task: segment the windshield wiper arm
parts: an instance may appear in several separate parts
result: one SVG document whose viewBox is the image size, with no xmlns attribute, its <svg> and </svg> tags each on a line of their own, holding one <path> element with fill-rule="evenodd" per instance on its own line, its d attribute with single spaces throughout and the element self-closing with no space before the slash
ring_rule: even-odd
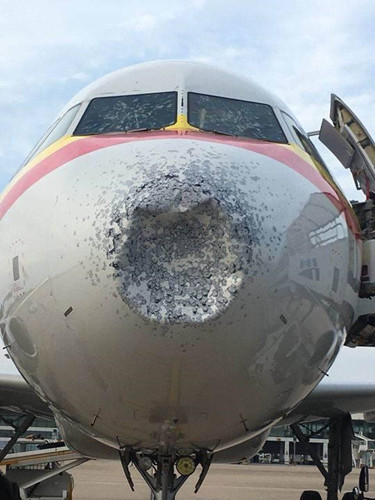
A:
<svg viewBox="0 0 375 500">
<path fill-rule="evenodd" d="M 216 134 L 223 135 L 231 137 L 238 137 L 238 135 L 236 134 L 232 134 L 224 132 L 214 129 L 209 129 L 199 128 L 199 130 L 207 132 L 215 133 Z"/>
<path fill-rule="evenodd" d="M 125 133 L 140 132 L 147 131 L 151 131 L 156 130 L 151 128 L 145 127 L 144 128 L 140 128 L 136 129 L 126 130 Z"/>
<path fill-rule="evenodd" d="M 145 127 L 145 128 L 132 129 L 128 130 L 118 131 L 102 132 L 98 132 L 92 135 L 120 135 L 129 133 L 140 132 L 157 130 L 155 129 L 149 128 Z M 89 134 L 87 135 L 91 135 L 92 134 Z"/>
<path fill-rule="evenodd" d="M 220 131 L 216 130 L 211 131 L 216 134 L 228 136 L 233 137 L 238 137 L 238 135 L 237 134 L 233 134 L 227 133 Z"/>
</svg>

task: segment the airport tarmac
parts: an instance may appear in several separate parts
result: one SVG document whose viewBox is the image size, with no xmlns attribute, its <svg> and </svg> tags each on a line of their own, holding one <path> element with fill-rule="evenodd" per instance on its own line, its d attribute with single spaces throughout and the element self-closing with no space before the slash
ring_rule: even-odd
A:
<svg viewBox="0 0 375 500">
<path fill-rule="evenodd" d="M 321 493 L 323 500 L 326 498 L 323 486 L 323 478 L 314 466 L 261 465 L 257 464 L 247 465 L 232 465 L 214 464 L 209 473 L 198 494 L 194 495 L 194 486 L 198 478 L 198 471 L 186 482 L 177 496 L 178 500 L 299 500 L 301 493 L 304 489 L 316 489 Z M 126 480 L 119 462 L 105 461 L 91 461 L 71 471 L 75 481 L 73 500 L 149 500 L 150 494 L 148 489 L 136 470 L 132 466 L 131 471 L 135 486 L 135 493 L 131 492 Z M 358 482 L 359 469 L 355 469 L 346 479 L 344 491 L 350 491 Z M 372 481 L 373 490 L 368 493 L 369 498 L 375 498 L 375 470 L 370 472 L 370 486 Z"/>
</svg>

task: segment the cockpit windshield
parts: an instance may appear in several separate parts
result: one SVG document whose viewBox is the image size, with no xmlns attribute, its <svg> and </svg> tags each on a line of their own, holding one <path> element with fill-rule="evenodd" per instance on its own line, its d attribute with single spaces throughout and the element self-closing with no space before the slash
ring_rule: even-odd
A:
<svg viewBox="0 0 375 500">
<path fill-rule="evenodd" d="M 190 92 L 188 95 L 188 120 L 189 124 L 202 130 L 237 136 L 245 137 L 283 143 L 288 143 L 286 138 L 271 106 L 264 104 L 214 96 Z"/>
<path fill-rule="evenodd" d="M 140 130 L 150 130 L 159 129 L 174 124 L 177 119 L 177 92 L 162 92 L 156 93 L 95 98 L 90 102 L 73 135 L 88 135 L 97 134 L 116 133 Z"/>
</svg>

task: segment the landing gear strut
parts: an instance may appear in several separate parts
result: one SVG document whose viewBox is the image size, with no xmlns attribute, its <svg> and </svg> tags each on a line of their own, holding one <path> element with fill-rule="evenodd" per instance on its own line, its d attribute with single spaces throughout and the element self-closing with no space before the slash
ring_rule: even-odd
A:
<svg viewBox="0 0 375 500">
<path fill-rule="evenodd" d="M 351 416 L 348 414 L 344 414 L 330 419 L 328 425 L 326 426 L 329 430 L 328 459 L 328 470 L 324 466 L 310 442 L 310 438 L 318 433 L 308 434 L 303 433 L 301 424 L 292 424 L 291 429 L 299 441 L 307 446 L 310 455 L 314 463 L 325 478 L 325 485 L 327 492 L 327 500 L 338 500 L 338 492 L 342 489 L 346 475 L 352 470 L 352 456 L 351 443 L 353 435 Z"/>
<path fill-rule="evenodd" d="M 163 454 L 158 452 L 147 454 L 137 452 L 130 447 L 121 447 L 119 453 L 124 472 L 130 487 L 134 492 L 134 484 L 130 473 L 129 466 L 132 462 L 151 490 L 151 500 L 175 500 L 177 492 L 188 478 L 194 471 L 198 464 L 202 465 L 202 470 L 195 488 L 195 493 L 198 491 L 206 476 L 212 460 L 212 455 L 203 449 L 190 455 L 179 455 L 175 453 L 167 454 Z M 148 471 L 153 470 L 153 475 Z"/>
<path fill-rule="evenodd" d="M 31 426 L 35 419 L 35 416 L 30 414 L 26 414 L 21 424 L 17 425 L 14 421 L 12 422 L 1 417 L 1 421 L 2 419 L 6 425 L 11 425 L 15 431 L 13 435 L 5 447 L 1 450 L 0 455 L 0 463 L 11 450 L 18 440 L 27 430 Z"/>
</svg>

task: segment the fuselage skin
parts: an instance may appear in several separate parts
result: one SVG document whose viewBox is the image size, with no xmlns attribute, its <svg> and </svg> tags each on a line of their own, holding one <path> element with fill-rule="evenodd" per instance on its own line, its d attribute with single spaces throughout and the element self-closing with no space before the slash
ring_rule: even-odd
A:
<svg viewBox="0 0 375 500">
<path fill-rule="evenodd" d="M 357 296 L 361 259 L 357 228 L 351 209 L 333 184 L 301 150 L 294 146 L 225 137 L 203 132 L 178 133 L 177 131 L 63 139 L 54 153 L 34 163 L 33 176 L 16 181 L 1 201 L 0 244 L 2 263 L 0 273 L 1 329 L 9 353 L 24 377 L 51 406 L 58 417 L 105 444 L 118 448 L 118 443 L 144 448 L 223 448 L 254 436 L 279 421 L 316 386 L 335 358 L 352 320 Z"/>
</svg>

